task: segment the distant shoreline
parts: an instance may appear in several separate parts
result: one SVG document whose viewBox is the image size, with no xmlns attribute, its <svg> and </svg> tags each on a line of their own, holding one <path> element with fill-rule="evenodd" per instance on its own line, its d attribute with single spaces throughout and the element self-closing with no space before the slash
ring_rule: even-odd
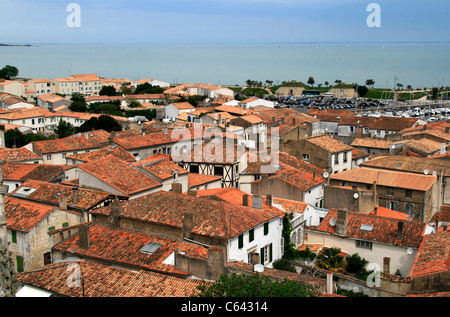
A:
<svg viewBox="0 0 450 317">
<path fill-rule="evenodd" d="M 0 43 L 0 46 L 9 47 L 30 47 L 34 45 L 28 44 L 8 44 Z"/>
</svg>

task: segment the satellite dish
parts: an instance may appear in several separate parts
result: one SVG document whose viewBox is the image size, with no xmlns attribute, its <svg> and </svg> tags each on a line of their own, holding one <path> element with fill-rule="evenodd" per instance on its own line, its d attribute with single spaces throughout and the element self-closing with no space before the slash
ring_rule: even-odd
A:
<svg viewBox="0 0 450 317">
<path fill-rule="evenodd" d="M 354 193 L 354 196 L 353 194 L 354 199 L 356 199 L 360 196 L 359 195 L 358 193 Z"/>
<path fill-rule="evenodd" d="M 336 219 L 335 218 L 331 218 L 329 221 L 330 226 L 333 226 L 333 228 L 336 224 Z"/>
<path fill-rule="evenodd" d="M 329 177 L 329 173 L 328 172 L 324 172 L 323 175 L 324 178 L 328 178 Z"/>
<path fill-rule="evenodd" d="M 424 172 L 425 175 L 428 175 L 429 172 L 428 169 L 425 169 Z"/>
<path fill-rule="evenodd" d="M 413 253 L 413 250 L 410 246 L 407 250 L 407 254 L 410 255 Z"/>
</svg>

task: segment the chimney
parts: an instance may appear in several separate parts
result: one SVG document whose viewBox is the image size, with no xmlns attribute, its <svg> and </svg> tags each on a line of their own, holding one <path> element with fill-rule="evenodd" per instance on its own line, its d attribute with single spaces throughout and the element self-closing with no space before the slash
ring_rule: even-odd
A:
<svg viewBox="0 0 450 317">
<path fill-rule="evenodd" d="M 331 269 L 329 269 L 327 274 L 326 283 L 327 291 L 326 289 L 327 294 L 333 294 L 333 274 Z"/>
<path fill-rule="evenodd" d="M 377 216 L 378 207 L 376 205 L 374 208 L 374 215 Z"/>
<path fill-rule="evenodd" d="M 266 203 L 268 206 L 272 206 L 273 202 L 273 198 L 271 194 L 267 194 L 269 195 L 266 195 Z"/>
<path fill-rule="evenodd" d="M 88 224 L 81 224 L 79 228 L 79 247 L 84 250 L 88 250 L 90 246 L 89 228 Z"/>
<path fill-rule="evenodd" d="M 244 194 L 243 197 L 243 206 L 249 206 L 249 196 L 248 194 Z"/>
<path fill-rule="evenodd" d="M 116 195 L 113 201 L 110 208 L 110 212 L 109 219 L 111 228 L 112 228 L 116 229 L 120 227 L 120 216 L 123 210 L 122 205 L 121 205 L 119 200 Z"/>
<path fill-rule="evenodd" d="M 72 187 L 73 195 L 73 204 L 75 204 L 75 205 L 79 203 L 79 191 L 78 187 Z"/>
<path fill-rule="evenodd" d="M 263 203 L 262 205 L 263 199 L 262 201 L 262 196 L 258 195 L 253 195 L 252 198 L 252 207 L 255 208 L 259 209 L 263 209 Z"/>
<path fill-rule="evenodd" d="M 62 193 L 59 197 L 59 208 L 62 210 L 67 210 L 67 197 L 65 197 Z"/>
<path fill-rule="evenodd" d="M 191 238 L 192 236 L 191 230 L 195 227 L 195 217 L 194 213 L 190 212 L 186 212 L 184 213 L 183 222 L 183 233 L 184 237 Z"/>
<path fill-rule="evenodd" d="M 345 237 L 347 230 L 348 214 L 347 210 L 343 209 L 338 209 L 337 214 L 336 228 L 335 233 L 338 235 L 344 235 Z"/>
<path fill-rule="evenodd" d="M 171 184 L 172 192 L 181 194 L 182 192 L 182 184 L 180 183 L 173 183 Z"/>
<path fill-rule="evenodd" d="M 378 206 L 377 191 L 377 183 L 375 180 L 373 183 L 373 200 L 374 206 Z"/>
<path fill-rule="evenodd" d="M 187 192 L 187 195 L 195 197 L 197 197 L 197 190 L 193 190 L 189 189 Z"/>
<path fill-rule="evenodd" d="M 403 227 L 404 223 L 400 221 L 398 223 L 397 238 L 398 240 L 402 240 L 403 238 Z"/>
</svg>

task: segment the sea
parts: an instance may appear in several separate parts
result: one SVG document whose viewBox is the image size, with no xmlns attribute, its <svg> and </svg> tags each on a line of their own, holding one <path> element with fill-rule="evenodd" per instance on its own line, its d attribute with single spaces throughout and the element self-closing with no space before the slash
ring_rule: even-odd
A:
<svg viewBox="0 0 450 317">
<path fill-rule="evenodd" d="M 51 79 L 76 74 L 94 73 L 107 78 L 126 78 L 133 81 L 149 78 L 157 79 L 174 84 L 191 83 L 208 83 L 218 85 L 244 85 L 248 79 L 260 81 L 264 84 L 269 80 L 274 85 L 293 80 L 306 83 L 310 75 L 315 79 L 315 86 L 326 83 L 334 84 L 337 79 L 349 84 L 355 83 L 364 85 L 367 79 L 373 79 L 377 88 L 392 88 L 400 82 L 405 88 L 410 85 L 414 88 L 426 88 L 450 85 L 450 43 L 272 43 L 250 44 L 200 44 L 184 45 L 169 44 L 91 44 L 64 44 L 38 43 L 31 46 L 0 46 L 0 66 L 13 65 L 19 69 L 19 77 Z"/>
</svg>

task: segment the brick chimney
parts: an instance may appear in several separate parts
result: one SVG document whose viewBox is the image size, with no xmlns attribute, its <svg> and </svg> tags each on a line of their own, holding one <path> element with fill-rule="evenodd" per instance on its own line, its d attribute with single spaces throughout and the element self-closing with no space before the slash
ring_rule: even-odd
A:
<svg viewBox="0 0 450 317">
<path fill-rule="evenodd" d="M 59 197 L 59 208 L 62 210 L 67 210 L 67 199 L 68 201 L 67 197 L 65 197 L 62 193 Z"/>
<path fill-rule="evenodd" d="M 109 217 L 110 225 L 111 227 L 116 229 L 120 227 L 120 216 L 123 211 L 123 208 L 119 200 L 116 196 L 112 202 L 110 209 L 110 213 Z"/>
<path fill-rule="evenodd" d="M 171 184 L 172 190 L 172 192 L 181 194 L 182 192 L 182 184 L 180 183 L 173 183 Z"/>
<path fill-rule="evenodd" d="M 192 238 L 192 230 L 195 226 L 195 217 L 194 213 L 190 212 L 186 212 L 184 213 L 183 222 L 183 236 L 187 238 Z"/>
<path fill-rule="evenodd" d="M 244 194 L 243 197 L 243 206 L 249 206 L 249 196 L 248 194 Z"/>
<path fill-rule="evenodd" d="M 345 236 L 347 231 L 348 215 L 348 214 L 347 210 L 343 209 L 338 209 L 337 214 L 336 229 L 335 231 L 336 235 L 341 235 Z"/>
<path fill-rule="evenodd" d="M 84 250 L 88 250 L 90 246 L 89 225 L 88 227 L 88 224 L 81 224 L 79 228 L 79 247 Z"/>
<path fill-rule="evenodd" d="M 272 206 L 273 204 L 273 198 L 271 194 L 267 194 L 269 195 L 266 195 L 266 203 L 268 206 Z"/>
<path fill-rule="evenodd" d="M 78 187 L 72 187 L 73 195 L 73 204 L 78 204 L 79 202 L 79 191 Z"/>
<path fill-rule="evenodd" d="M 263 209 L 263 203 L 262 196 L 258 195 L 253 195 L 252 198 L 252 207 L 255 208 L 259 209 Z"/>
</svg>

